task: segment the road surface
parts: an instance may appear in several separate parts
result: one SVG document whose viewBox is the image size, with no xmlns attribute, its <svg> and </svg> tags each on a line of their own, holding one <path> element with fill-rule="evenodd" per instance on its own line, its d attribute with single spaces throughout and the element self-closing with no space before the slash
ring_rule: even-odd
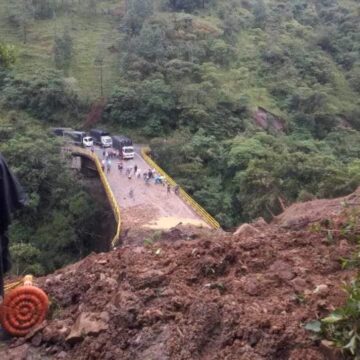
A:
<svg viewBox="0 0 360 360">
<path fill-rule="evenodd" d="M 133 227 L 137 227 L 159 229 L 168 229 L 180 223 L 184 224 L 191 224 L 196 226 L 209 227 L 195 212 L 176 195 L 172 189 L 168 195 L 166 186 L 155 184 L 153 179 L 149 184 L 145 184 L 143 178 L 136 178 L 133 171 L 131 180 L 126 175 L 126 168 L 130 166 L 133 170 L 136 164 L 141 173 L 149 170 L 149 166 L 141 156 L 139 147 L 135 147 L 135 158 L 130 160 L 123 161 L 124 169 L 119 171 L 117 165 L 119 159 L 111 159 L 112 163 L 111 169 L 108 174 L 105 170 L 109 183 L 121 209 L 121 215 L 123 224 L 128 228 Z M 103 158 L 103 149 L 97 148 L 95 151 L 101 161 Z"/>
</svg>

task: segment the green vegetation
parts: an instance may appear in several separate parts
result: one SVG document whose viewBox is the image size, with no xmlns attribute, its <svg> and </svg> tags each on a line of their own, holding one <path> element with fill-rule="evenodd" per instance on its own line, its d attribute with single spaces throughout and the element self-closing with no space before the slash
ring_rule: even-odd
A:
<svg viewBox="0 0 360 360">
<path fill-rule="evenodd" d="M 24 110 L 45 123 L 81 124 L 90 100 L 106 96 L 102 121 L 109 129 L 151 139 L 154 158 L 227 228 L 261 215 L 270 219 L 293 201 L 342 195 L 353 190 L 359 183 L 358 169 L 360 116 L 359 87 L 360 73 L 359 6 L 355 0 L 320 0 L 310 3 L 304 0 L 281 1 L 269 0 L 156 0 L 99 1 L 35 0 L 11 4 L 0 0 L 0 33 L 7 42 L 15 45 L 18 59 L 14 66 L 14 75 L 2 77 L 3 103 L 5 107 Z"/>
<path fill-rule="evenodd" d="M 13 271 L 17 274 L 23 274 L 29 272 L 36 274 L 42 274 L 56 269 L 83 257 L 96 247 L 101 230 L 96 226 L 103 217 L 104 209 L 86 190 L 81 181 L 81 177 L 70 171 L 69 166 L 61 154 L 60 149 L 61 144 L 52 137 L 38 125 L 36 121 L 18 112 L 10 111 L 6 117 L 0 116 L 0 135 L 1 139 L 0 150 L 7 159 L 12 169 L 18 176 L 28 195 L 29 200 L 27 206 L 21 210 L 10 228 L 11 250 L 14 260 L 14 266 Z"/>
<path fill-rule="evenodd" d="M 328 340 L 333 347 L 340 348 L 344 355 L 344 359 L 360 359 L 360 330 L 359 326 L 360 314 L 359 310 L 360 294 L 360 278 L 358 274 L 357 277 L 348 284 L 343 287 L 348 296 L 345 304 L 341 307 L 337 309 L 321 320 L 315 320 L 306 324 L 305 328 L 313 333 L 316 338 Z M 339 221 L 324 220 L 320 223 L 312 224 L 313 231 L 325 233 L 330 244 L 344 239 L 356 244 L 360 244 L 360 207 L 343 203 L 344 209 Z M 358 249 L 349 259 L 343 258 L 343 267 L 347 268 L 351 267 L 359 268 L 360 262 L 360 254 Z"/>
<path fill-rule="evenodd" d="M 153 155 L 161 165 L 227 228 L 262 215 L 268 220 L 294 201 L 342 195 L 353 190 L 359 185 L 360 73 L 359 6 L 355 0 L 320 0 L 310 3 L 304 0 L 281 1 L 269 0 L 156 0 L 99 1 L 37 0 L 10 3 L 0 0 L 0 34 L 7 44 L 15 45 L 17 57 L 13 70 L 0 75 L 1 99 L 3 108 L 22 110 L 46 124 L 81 125 L 92 101 L 104 95 L 103 125 L 115 131 L 126 132 L 151 142 Z M 10 47 L 1 49 L 1 54 L 15 51 Z M 14 61 L 11 54 L 8 66 Z"/>
<path fill-rule="evenodd" d="M 295 201 L 321 197 L 337 196 L 353 191 L 359 184 L 358 165 L 360 104 L 358 99 L 359 39 L 358 7 L 354 1 L 318 1 L 314 4 L 299 0 L 278 2 L 272 1 L 169 1 L 155 2 L 132 0 L 119 22 L 118 59 L 122 80 L 108 99 L 103 117 L 104 121 L 114 129 L 135 129 L 142 135 L 154 138 L 151 143 L 154 158 L 227 228 L 261 215 L 268 219 L 282 211 L 283 207 Z"/>
</svg>

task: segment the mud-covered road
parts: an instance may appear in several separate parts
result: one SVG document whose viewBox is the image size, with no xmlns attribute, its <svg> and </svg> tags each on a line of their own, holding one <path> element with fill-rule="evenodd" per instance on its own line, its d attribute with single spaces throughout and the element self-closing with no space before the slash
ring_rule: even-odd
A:
<svg viewBox="0 0 360 360">
<path fill-rule="evenodd" d="M 118 159 L 111 159 L 111 169 L 109 173 L 106 171 L 108 180 L 121 209 L 122 219 L 125 226 L 129 228 L 138 227 L 165 229 L 172 227 L 180 223 L 197 225 L 207 227 L 209 226 L 187 205 L 174 193 L 174 188 L 168 194 L 167 187 L 160 184 L 155 184 L 153 178 L 148 185 L 144 182 L 142 174 L 149 170 L 149 166 L 141 156 L 139 147 L 135 147 L 136 153 L 134 159 L 123 161 L 123 171 L 118 171 Z M 137 178 L 134 174 L 134 170 L 135 164 L 141 171 L 141 177 Z M 98 148 L 95 153 L 103 160 L 103 149 Z M 132 176 L 130 180 L 126 174 L 126 170 L 129 166 L 132 170 Z"/>
</svg>

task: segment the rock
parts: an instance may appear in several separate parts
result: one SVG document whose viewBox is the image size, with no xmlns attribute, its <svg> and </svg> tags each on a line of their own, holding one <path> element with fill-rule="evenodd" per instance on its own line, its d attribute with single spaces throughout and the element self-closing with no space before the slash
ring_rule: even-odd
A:
<svg viewBox="0 0 360 360">
<path fill-rule="evenodd" d="M 248 278 L 243 285 L 243 290 L 248 294 L 252 296 L 255 296 L 260 294 L 261 292 L 261 288 L 259 283 L 257 279 L 255 277 L 253 278 Z"/>
<path fill-rule="evenodd" d="M 323 354 L 327 360 L 343 360 L 344 358 L 341 353 L 341 350 L 334 347 L 334 346 L 333 342 L 325 340 L 322 340 L 319 347 L 320 350 Z"/>
<path fill-rule="evenodd" d="M 63 279 L 63 275 L 61 274 L 59 274 L 55 276 L 54 280 L 56 283 L 60 283 Z"/>
<path fill-rule="evenodd" d="M 137 290 L 148 288 L 152 288 L 162 286 L 168 281 L 166 275 L 162 272 L 158 270 L 149 270 L 145 272 L 145 273 L 135 277 L 135 276 L 129 279 L 130 284 Z"/>
<path fill-rule="evenodd" d="M 348 256 L 351 250 L 351 247 L 349 243 L 346 239 L 341 239 L 343 240 L 340 240 L 338 249 L 337 250 L 337 258 L 341 257 L 345 257 Z"/>
<path fill-rule="evenodd" d="M 239 246 L 243 249 L 248 251 L 256 249 L 260 247 L 262 243 L 263 242 L 259 240 L 254 238 L 249 238 L 242 240 L 239 244 Z"/>
<path fill-rule="evenodd" d="M 108 260 L 106 259 L 101 259 L 95 262 L 100 265 L 104 265 L 107 264 Z"/>
<path fill-rule="evenodd" d="M 65 359 L 67 355 L 65 351 L 61 351 L 57 356 L 57 359 Z"/>
<path fill-rule="evenodd" d="M 45 321 L 38 326 L 37 326 L 30 331 L 24 338 L 27 340 L 31 339 L 33 337 L 40 331 L 44 329 L 48 324 L 46 320 Z"/>
<path fill-rule="evenodd" d="M 0 351 L 0 358 L 5 360 L 27 360 L 28 358 L 30 345 L 28 344 L 23 344 L 23 345 L 13 348 L 9 349 L 5 351 Z"/>
<path fill-rule="evenodd" d="M 328 295 L 329 291 L 329 289 L 327 285 L 325 284 L 321 284 L 317 286 L 316 286 L 315 290 L 313 292 L 314 294 L 318 294 L 321 297 L 326 297 Z"/>
<path fill-rule="evenodd" d="M 83 340 L 86 335 L 98 335 L 99 333 L 108 329 L 109 314 L 107 312 L 97 313 L 91 313 L 85 312 L 80 314 L 72 328 L 70 333 L 65 340 L 71 343 L 75 343 Z"/>
<path fill-rule="evenodd" d="M 31 340 L 31 344 L 35 347 L 41 346 L 40 345 L 42 341 L 42 335 L 39 331 Z"/>
<path fill-rule="evenodd" d="M 290 264 L 281 260 L 277 260 L 270 266 L 269 271 L 272 275 L 273 276 L 278 278 L 284 281 L 292 280 L 295 276 L 295 275 Z"/>
<path fill-rule="evenodd" d="M 244 224 L 242 224 L 234 233 L 235 236 L 248 237 L 252 237 L 260 234 L 260 231 L 258 230 L 254 227 L 246 223 Z"/>
<path fill-rule="evenodd" d="M 50 342 L 54 343 L 59 342 L 65 341 L 64 340 L 69 333 L 70 331 L 69 327 L 66 325 L 64 321 L 56 320 L 55 320 L 48 326 L 46 326 L 43 330 L 42 335 L 44 343 L 45 342 Z"/>
<path fill-rule="evenodd" d="M 105 280 L 109 287 L 113 290 L 117 288 L 118 286 L 118 282 L 113 278 L 109 277 L 108 276 Z"/>
<path fill-rule="evenodd" d="M 299 293 L 304 292 L 305 288 L 306 290 L 307 285 L 306 281 L 304 279 L 297 277 L 291 281 L 291 284 L 296 292 Z"/>
<path fill-rule="evenodd" d="M 299 230 L 304 228 L 309 225 L 310 221 L 310 219 L 306 216 L 304 217 L 292 218 L 284 221 L 285 222 L 280 226 L 286 229 Z"/>
<path fill-rule="evenodd" d="M 260 217 L 256 219 L 252 222 L 253 227 L 254 226 L 266 226 L 268 225 L 266 221 L 265 222 L 264 218 Z"/>
</svg>

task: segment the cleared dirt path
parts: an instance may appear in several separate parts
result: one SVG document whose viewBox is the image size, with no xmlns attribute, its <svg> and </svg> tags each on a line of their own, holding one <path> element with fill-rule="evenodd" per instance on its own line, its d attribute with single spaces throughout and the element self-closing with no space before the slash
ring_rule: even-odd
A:
<svg viewBox="0 0 360 360">
<path fill-rule="evenodd" d="M 110 185 L 115 196 L 120 206 L 122 219 L 127 228 L 136 226 L 153 228 L 158 229 L 166 229 L 174 226 L 180 223 L 208 227 L 206 223 L 189 207 L 176 195 L 172 189 L 169 195 L 165 186 L 154 184 L 154 180 L 151 180 L 150 184 L 145 184 L 143 178 L 136 178 L 133 171 L 131 180 L 126 175 L 126 169 L 129 165 L 133 169 L 136 164 L 141 173 L 149 170 L 149 166 L 141 156 L 137 146 L 135 158 L 131 160 L 123 161 L 124 167 L 121 173 L 118 169 L 118 159 L 111 159 L 112 164 L 110 173 L 106 174 Z M 96 149 L 96 153 L 102 161 L 103 158 L 103 149 Z M 133 194 L 131 197 L 131 190 Z"/>
</svg>

